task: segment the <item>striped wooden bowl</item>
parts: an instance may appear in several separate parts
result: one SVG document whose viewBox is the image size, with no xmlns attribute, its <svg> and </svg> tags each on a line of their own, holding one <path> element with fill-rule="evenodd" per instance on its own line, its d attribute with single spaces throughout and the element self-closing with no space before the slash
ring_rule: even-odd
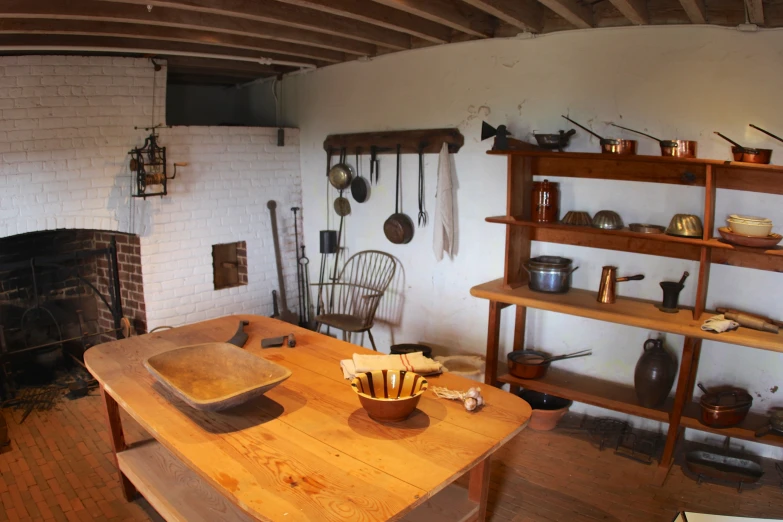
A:
<svg viewBox="0 0 783 522">
<path fill-rule="evenodd" d="M 395 422 L 405 420 L 415 409 L 421 396 L 428 387 L 428 382 L 424 377 L 412 372 L 401 370 L 378 370 L 355 375 L 351 385 L 358 396 L 361 404 L 371 418 L 381 422 Z"/>
</svg>

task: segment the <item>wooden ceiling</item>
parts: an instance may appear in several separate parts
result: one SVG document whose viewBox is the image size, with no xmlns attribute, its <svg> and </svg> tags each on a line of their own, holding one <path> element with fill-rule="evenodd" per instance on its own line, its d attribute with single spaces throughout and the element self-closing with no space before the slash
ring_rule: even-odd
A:
<svg viewBox="0 0 783 522">
<path fill-rule="evenodd" d="M 513 36 L 521 32 L 538 33 L 612 26 L 679 24 L 709 24 L 734 26 L 748 22 L 767 27 L 782 26 L 780 0 L 109 0 L 1 0 L 0 5 L 0 54 L 50 53 L 121 54 L 168 58 L 171 81 L 235 83 L 284 73 L 306 66 L 322 67 L 335 63 L 409 49 L 475 39 Z"/>
</svg>

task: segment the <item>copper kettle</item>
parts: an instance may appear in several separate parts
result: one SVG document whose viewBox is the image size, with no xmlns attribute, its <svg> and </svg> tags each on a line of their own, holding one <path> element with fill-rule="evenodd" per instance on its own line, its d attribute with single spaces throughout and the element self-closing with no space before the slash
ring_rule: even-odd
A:
<svg viewBox="0 0 783 522">
<path fill-rule="evenodd" d="M 616 302 L 616 283 L 620 282 L 644 279 L 644 275 L 640 274 L 632 276 L 620 277 L 616 277 L 618 267 L 614 266 L 604 266 L 602 270 L 601 279 L 597 299 L 598 302 L 606 304 L 611 304 Z"/>
</svg>

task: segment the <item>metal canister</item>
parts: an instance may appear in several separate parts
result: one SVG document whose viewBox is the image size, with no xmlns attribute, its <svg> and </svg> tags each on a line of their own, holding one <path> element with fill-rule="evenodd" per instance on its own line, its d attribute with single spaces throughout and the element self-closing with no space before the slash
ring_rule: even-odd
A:
<svg viewBox="0 0 783 522">
<path fill-rule="evenodd" d="M 546 181 L 546 179 L 542 182 L 534 182 L 532 190 L 532 221 L 544 223 L 554 223 L 559 221 L 559 183 Z"/>
</svg>

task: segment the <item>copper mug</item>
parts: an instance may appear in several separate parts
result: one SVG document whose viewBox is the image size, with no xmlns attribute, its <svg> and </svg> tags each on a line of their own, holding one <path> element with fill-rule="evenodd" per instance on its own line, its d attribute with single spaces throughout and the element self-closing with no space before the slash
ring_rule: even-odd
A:
<svg viewBox="0 0 783 522">
<path fill-rule="evenodd" d="M 616 283 L 620 282 L 636 280 L 643 280 L 645 276 L 641 274 L 617 278 L 617 271 L 618 267 L 614 266 L 604 266 L 602 271 L 600 284 L 597 299 L 598 302 L 606 304 L 612 304 L 616 302 Z"/>
<path fill-rule="evenodd" d="M 555 223 L 559 221 L 559 183 L 555 182 L 550 182 L 546 179 L 542 182 L 534 182 L 532 190 L 532 221 L 542 223 Z"/>
</svg>

